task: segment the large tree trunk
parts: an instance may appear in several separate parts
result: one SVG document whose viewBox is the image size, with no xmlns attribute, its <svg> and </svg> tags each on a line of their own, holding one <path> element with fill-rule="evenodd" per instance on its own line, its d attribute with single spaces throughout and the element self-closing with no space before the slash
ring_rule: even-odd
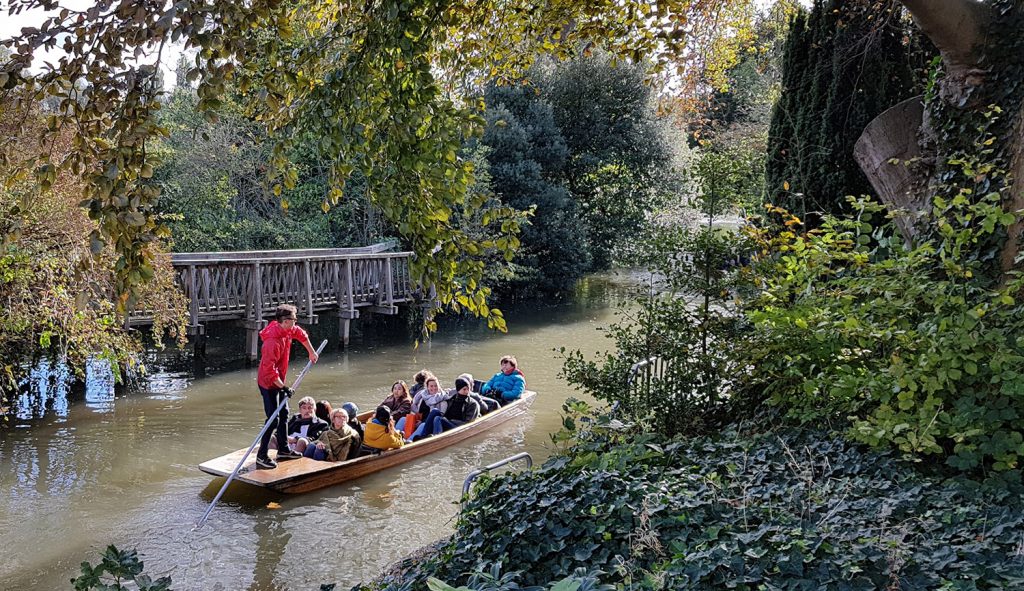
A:
<svg viewBox="0 0 1024 591">
<path fill-rule="evenodd" d="M 945 156 L 934 152 L 932 127 L 927 114 L 901 104 L 883 113 L 868 126 L 858 141 L 855 153 L 856 159 L 884 203 L 892 209 L 905 209 L 916 205 L 916 212 L 897 220 L 906 238 L 911 239 L 916 231 L 911 220 L 926 215 L 930 207 L 927 191 L 932 170 L 925 165 L 914 169 L 887 164 L 890 159 L 906 160 L 920 154 L 926 163 Z M 986 91 L 987 72 L 984 61 L 990 25 L 994 17 L 991 5 L 973 0 L 901 0 L 920 27 L 941 53 L 945 74 L 939 85 L 939 98 L 952 107 L 960 109 L 975 109 L 986 105 L 985 97 L 994 94 Z M 1024 129 L 1021 122 L 1023 112 L 1003 114 L 1016 122 L 1011 133 L 999 140 L 1008 142 L 1005 152 L 1009 157 L 1012 182 L 1006 206 L 1009 211 L 1024 209 Z M 1013 267 L 1020 248 L 1020 235 L 1024 224 L 1018 222 L 1013 227 L 1000 255 L 1001 268 L 1005 271 Z M 1020 31 L 999 31 L 1000 35 L 1020 35 Z"/>
</svg>

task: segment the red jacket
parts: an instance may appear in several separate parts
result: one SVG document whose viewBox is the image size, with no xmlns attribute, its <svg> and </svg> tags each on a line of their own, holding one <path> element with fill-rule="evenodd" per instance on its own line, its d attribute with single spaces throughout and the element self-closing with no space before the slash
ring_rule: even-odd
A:
<svg viewBox="0 0 1024 591">
<path fill-rule="evenodd" d="M 274 380 L 279 377 L 284 382 L 289 362 L 291 344 L 293 339 L 297 340 L 301 343 L 308 343 L 308 335 L 301 327 L 295 326 L 289 330 L 284 328 L 275 320 L 269 323 L 259 334 L 263 342 L 258 370 L 258 385 L 263 388 L 268 389 L 276 388 Z"/>
</svg>

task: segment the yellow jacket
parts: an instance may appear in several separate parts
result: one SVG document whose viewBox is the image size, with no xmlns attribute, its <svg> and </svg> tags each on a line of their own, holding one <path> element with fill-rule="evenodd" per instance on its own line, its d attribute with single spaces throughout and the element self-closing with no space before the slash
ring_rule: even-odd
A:
<svg viewBox="0 0 1024 591">
<path fill-rule="evenodd" d="M 405 443 L 403 438 L 392 425 L 389 432 L 385 432 L 385 427 L 377 423 L 371 419 L 365 425 L 364 441 L 362 442 L 367 446 L 377 449 L 386 450 L 394 449 L 402 447 Z"/>
</svg>

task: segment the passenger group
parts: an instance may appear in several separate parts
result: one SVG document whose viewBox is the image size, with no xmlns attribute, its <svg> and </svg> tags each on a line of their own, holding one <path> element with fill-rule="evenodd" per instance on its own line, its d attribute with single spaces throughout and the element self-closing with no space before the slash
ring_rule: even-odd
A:
<svg viewBox="0 0 1024 591">
<path fill-rule="evenodd" d="M 277 318 L 261 334 L 264 344 L 258 379 L 268 419 L 282 403 L 282 408 L 263 438 L 257 456 L 257 468 L 274 469 L 278 463 L 269 457 L 268 449 L 277 449 L 277 461 L 302 457 L 325 461 L 336 462 L 398 448 L 461 426 L 520 399 L 525 389 L 525 379 L 514 356 L 503 356 L 500 361 L 501 370 L 485 383 L 477 381 L 467 372 L 455 378 L 453 389 L 445 389 L 433 373 L 424 369 L 414 375 L 412 389 L 401 379 L 393 383 L 388 394 L 365 423 L 360 421 L 358 407 L 350 401 L 335 410 L 327 400 L 317 401 L 308 395 L 298 401 L 299 413 L 284 422 L 288 411 L 281 397 L 292 395 L 284 382 L 291 339 L 297 340 L 306 347 L 312 361 L 316 362 L 316 354 L 309 345 L 305 331 L 294 324 L 296 310 L 289 305 L 278 308 Z M 285 445 L 278 443 L 283 437 Z"/>
</svg>

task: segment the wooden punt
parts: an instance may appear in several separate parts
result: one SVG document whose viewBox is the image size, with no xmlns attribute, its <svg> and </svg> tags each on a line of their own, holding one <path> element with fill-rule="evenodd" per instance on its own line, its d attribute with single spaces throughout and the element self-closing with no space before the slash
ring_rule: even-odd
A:
<svg viewBox="0 0 1024 591">
<path fill-rule="evenodd" d="M 534 391 L 526 391 L 520 400 L 485 415 L 474 421 L 437 435 L 408 444 L 398 449 L 340 462 L 317 461 L 305 457 L 281 462 L 275 470 L 258 470 L 255 465 L 256 453 L 255 449 L 246 459 L 235 480 L 285 493 L 301 493 L 337 484 L 401 464 L 434 452 L 471 437 L 482 434 L 494 426 L 526 414 L 536 395 Z M 228 477 L 248 448 L 244 448 L 199 464 L 199 469 L 211 475 Z M 359 414 L 360 421 L 364 422 L 373 417 L 372 411 Z"/>
</svg>

